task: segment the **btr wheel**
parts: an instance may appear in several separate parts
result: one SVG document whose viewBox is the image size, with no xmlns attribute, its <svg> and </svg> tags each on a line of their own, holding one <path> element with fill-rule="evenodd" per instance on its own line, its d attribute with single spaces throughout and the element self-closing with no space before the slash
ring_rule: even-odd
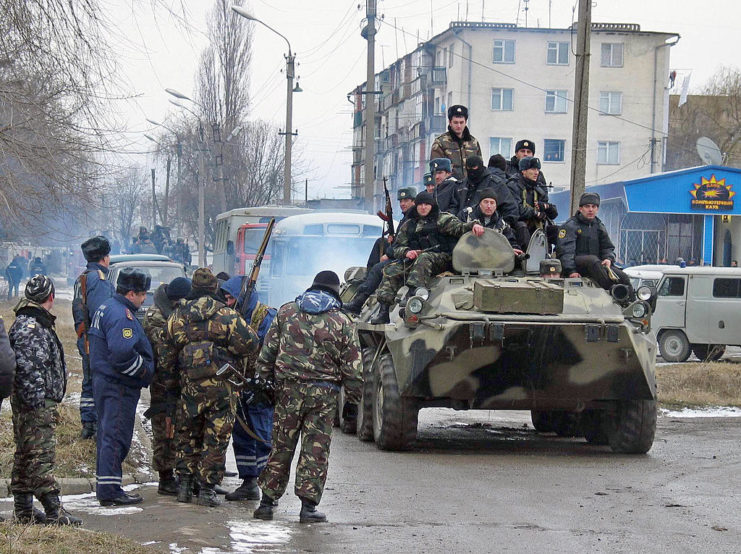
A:
<svg viewBox="0 0 741 554">
<path fill-rule="evenodd" d="M 356 430 L 358 405 L 347 402 L 346 398 L 344 384 L 340 389 L 338 397 L 338 411 L 339 427 L 344 434 L 355 434 Z"/>
<path fill-rule="evenodd" d="M 653 400 L 634 400 L 632 401 L 620 401 L 614 414 L 608 426 L 608 438 L 611 449 L 615 452 L 619 453 L 642 454 L 648 452 L 652 446 L 654 440 L 657 421 L 657 402 Z"/>
<path fill-rule="evenodd" d="M 358 407 L 357 428 L 357 436 L 362 441 L 373 441 L 373 395 L 374 369 L 371 365 L 376 352 L 374 348 L 365 348 L 362 352 L 363 376 L 363 384 L 361 401 Z"/>
<path fill-rule="evenodd" d="M 540 433 L 546 433 L 554 431 L 552 421 L 552 416 L 553 412 L 549 411 L 535 410 L 531 410 L 531 418 L 532 424 L 535 430 Z"/>
<path fill-rule="evenodd" d="M 405 450 L 411 447 L 416 438 L 418 411 L 417 402 L 413 399 L 400 396 L 393 360 L 390 354 L 385 354 L 380 358 L 375 375 L 373 402 L 373 432 L 376 445 L 383 450 Z"/>
<path fill-rule="evenodd" d="M 581 421 L 581 430 L 588 444 L 595 445 L 607 445 L 609 441 L 607 422 L 603 412 L 599 410 L 587 410 L 582 414 Z"/>
<path fill-rule="evenodd" d="M 662 333 L 659 339 L 659 347 L 660 353 L 663 359 L 668 362 L 683 362 L 687 360 L 690 354 L 690 344 L 686 336 L 682 331 L 676 330 L 667 330 Z"/>
</svg>

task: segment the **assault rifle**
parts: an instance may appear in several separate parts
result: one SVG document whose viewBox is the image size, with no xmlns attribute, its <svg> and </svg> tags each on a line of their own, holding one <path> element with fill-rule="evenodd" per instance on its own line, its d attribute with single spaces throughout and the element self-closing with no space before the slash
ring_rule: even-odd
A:
<svg viewBox="0 0 741 554">
<path fill-rule="evenodd" d="M 270 403 L 274 404 L 274 397 L 275 391 L 273 383 L 257 376 L 251 377 L 247 377 L 242 374 L 233 366 L 229 362 L 225 363 L 217 370 L 216 375 L 223 378 L 236 387 L 245 389 L 241 396 L 242 403 L 246 406 L 258 400 L 266 400 Z"/>
<path fill-rule="evenodd" d="M 383 239 L 387 236 L 395 237 L 395 232 L 393 216 L 393 207 L 387 185 L 387 178 L 383 176 L 383 183 L 385 199 L 385 211 L 378 211 L 377 214 L 386 224 L 386 228 L 382 230 L 382 234 L 381 238 L 379 259 L 384 254 L 386 247 L 385 241 Z"/>
<path fill-rule="evenodd" d="M 275 222 L 275 218 L 271 218 L 267 226 L 260 246 L 256 254 L 249 276 L 243 279 L 238 302 L 241 302 L 238 307 L 241 315 L 246 316 L 246 311 L 251 297 L 254 292 L 259 274 L 262 261 L 270 239 Z"/>
</svg>

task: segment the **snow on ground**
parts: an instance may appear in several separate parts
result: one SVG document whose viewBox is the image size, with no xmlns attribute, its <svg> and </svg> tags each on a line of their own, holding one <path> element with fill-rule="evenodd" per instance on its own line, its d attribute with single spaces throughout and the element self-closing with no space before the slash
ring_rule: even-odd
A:
<svg viewBox="0 0 741 554">
<path fill-rule="evenodd" d="M 708 407 L 706 408 L 684 408 L 681 410 L 672 410 L 660 409 L 659 414 L 664 417 L 679 418 L 713 418 L 736 417 L 741 417 L 741 408 L 733 407 Z"/>
</svg>

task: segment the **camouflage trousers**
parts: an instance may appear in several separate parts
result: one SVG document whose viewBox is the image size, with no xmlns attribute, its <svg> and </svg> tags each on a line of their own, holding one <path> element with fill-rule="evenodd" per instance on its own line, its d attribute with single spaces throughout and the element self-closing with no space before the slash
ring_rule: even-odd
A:
<svg viewBox="0 0 741 554">
<path fill-rule="evenodd" d="M 38 498 L 50 492 L 59 493 L 59 487 L 53 475 L 53 471 L 55 464 L 55 452 L 56 440 L 54 434 L 58 419 L 57 406 L 55 404 L 35 409 L 30 409 L 14 398 L 11 398 L 14 440 L 16 447 L 11 478 L 11 490 L 13 494 L 32 493 Z"/>
<path fill-rule="evenodd" d="M 451 268 L 452 257 L 449 253 L 423 252 L 412 262 L 400 262 L 387 265 L 383 271 L 383 279 L 377 291 L 377 296 L 380 302 L 389 305 L 393 304 L 396 293 L 405 283 L 412 289 L 428 286 L 431 277 Z"/>
<path fill-rule="evenodd" d="M 152 444 L 153 451 L 152 464 L 154 470 L 159 472 L 170 471 L 176 467 L 176 439 L 168 437 L 167 428 L 167 419 L 170 418 L 175 424 L 175 415 L 169 416 L 163 412 L 152 416 L 151 421 L 153 439 Z M 155 380 L 150 386 L 151 396 L 151 404 L 154 405 L 164 403 L 166 399 L 166 395 L 160 385 L 156 383 L 156 375 Z"/>
<path fill-rule="evenodd" d="M 282 382 L 277 392 L 272 437 L 272 448 L 266 465 L 258 479 L 258 483 L 264 494 L 275 500 L 283 496 L 289 480 L 291 464 L 299 437 L 301 434 L 301 448 L 296 470 L 295 493 L 298 497 L 319 503 L 321 499 L 327 475 L 333 419 L 336 411 L 338 388 L 322 386 L 310 383 Z"/>
<path fill-rule="evenodd" d="M 215 377 L 196 381 L 183 376 L 181 380 L 181 393 L 176 413 L 177 473 L 182 474 L 193 474 L 200 482 L 215 485 L 221 482 L 225 469 L 225 457 L 232 431 L 237 400 L 237 394 L 228 382 Z"/>
</svg>

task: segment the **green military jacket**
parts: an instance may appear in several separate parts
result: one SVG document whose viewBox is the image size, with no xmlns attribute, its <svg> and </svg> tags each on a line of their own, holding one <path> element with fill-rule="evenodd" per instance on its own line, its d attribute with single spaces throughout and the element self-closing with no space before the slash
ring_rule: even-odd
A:
<svg viewBox="0 0 741 554">
<path fill-rule="evenodd" d="M 439 136 L 434 140 L 431 151 L 430 159 L 441 158 L 447 158 L 451 160 L 452 170 L 453 176 L 462 181 L 468 175 L 465 166 L 466 159 L 472 156 L 482 156 L 481 148 L 476 138 L 471 135 L 467 125 L 460 140 L 458 139 L 448 126 L 447 132 Z"/>
<path fill-rule="evenodd" d="M 433 206 L 429 215 L 423 219 L 415 212 L 399 231 L 393 246 L 393 254 L 395 259 L 404 259 L 409 250 L 424 250 L 437 245 L 435 253 L 450 253 L 460 237 L 473 228 L 477 221 L 464 222 L 447 212 L 439 212 L 438 206 Z"/>
<path fill-rule="evenodd" d="M 177 389 L 179 380 L 175 371 L 174 362 L 177 356 L 177 352 L 171 343 L 167 341 L 167 320 L 173 310 L 171 302 L 167 297 L 165 291 L 166 284 L 162 284 L 154 293 L 154 304 L 148 308 L 142 323 L 144 331 L 152 346 L 155 362 L 155 374 L 151 385 L 153 394 L 159 393 L 163 394 L 168 390 Z"/>
<path fill-rule="evenodd" d="M 339 309 L 339 303 L 320 313 L 311 313 L 302 309 L 296 301 L 283 305 L 278 311 L 268 331 L 257 362 L 257 376 L 279 384 L 285 381 L 322 383 L 327 382 L 336 385 L 344 385 L 347 398 L 351 401 L 359 401 L 362 387 L 362 369 L 358 337 L 351 319 Z M 309 294 L 305 293 L 298 300 Z"/>
<path fill-rule="evenodd" d="M 193 381 L 215 376 L 216 372 L 225 362 L 230 362 L 237 370 L 242 370 L 249 354 L 257 349 L 259 341 L 256 334 L 247 324 L 240 314 L 209 295 L 204 295 L 182 301 L 167 320 L 167 341 L 171 343 L 177 354 L 177 369 Z"/>
</svg>

